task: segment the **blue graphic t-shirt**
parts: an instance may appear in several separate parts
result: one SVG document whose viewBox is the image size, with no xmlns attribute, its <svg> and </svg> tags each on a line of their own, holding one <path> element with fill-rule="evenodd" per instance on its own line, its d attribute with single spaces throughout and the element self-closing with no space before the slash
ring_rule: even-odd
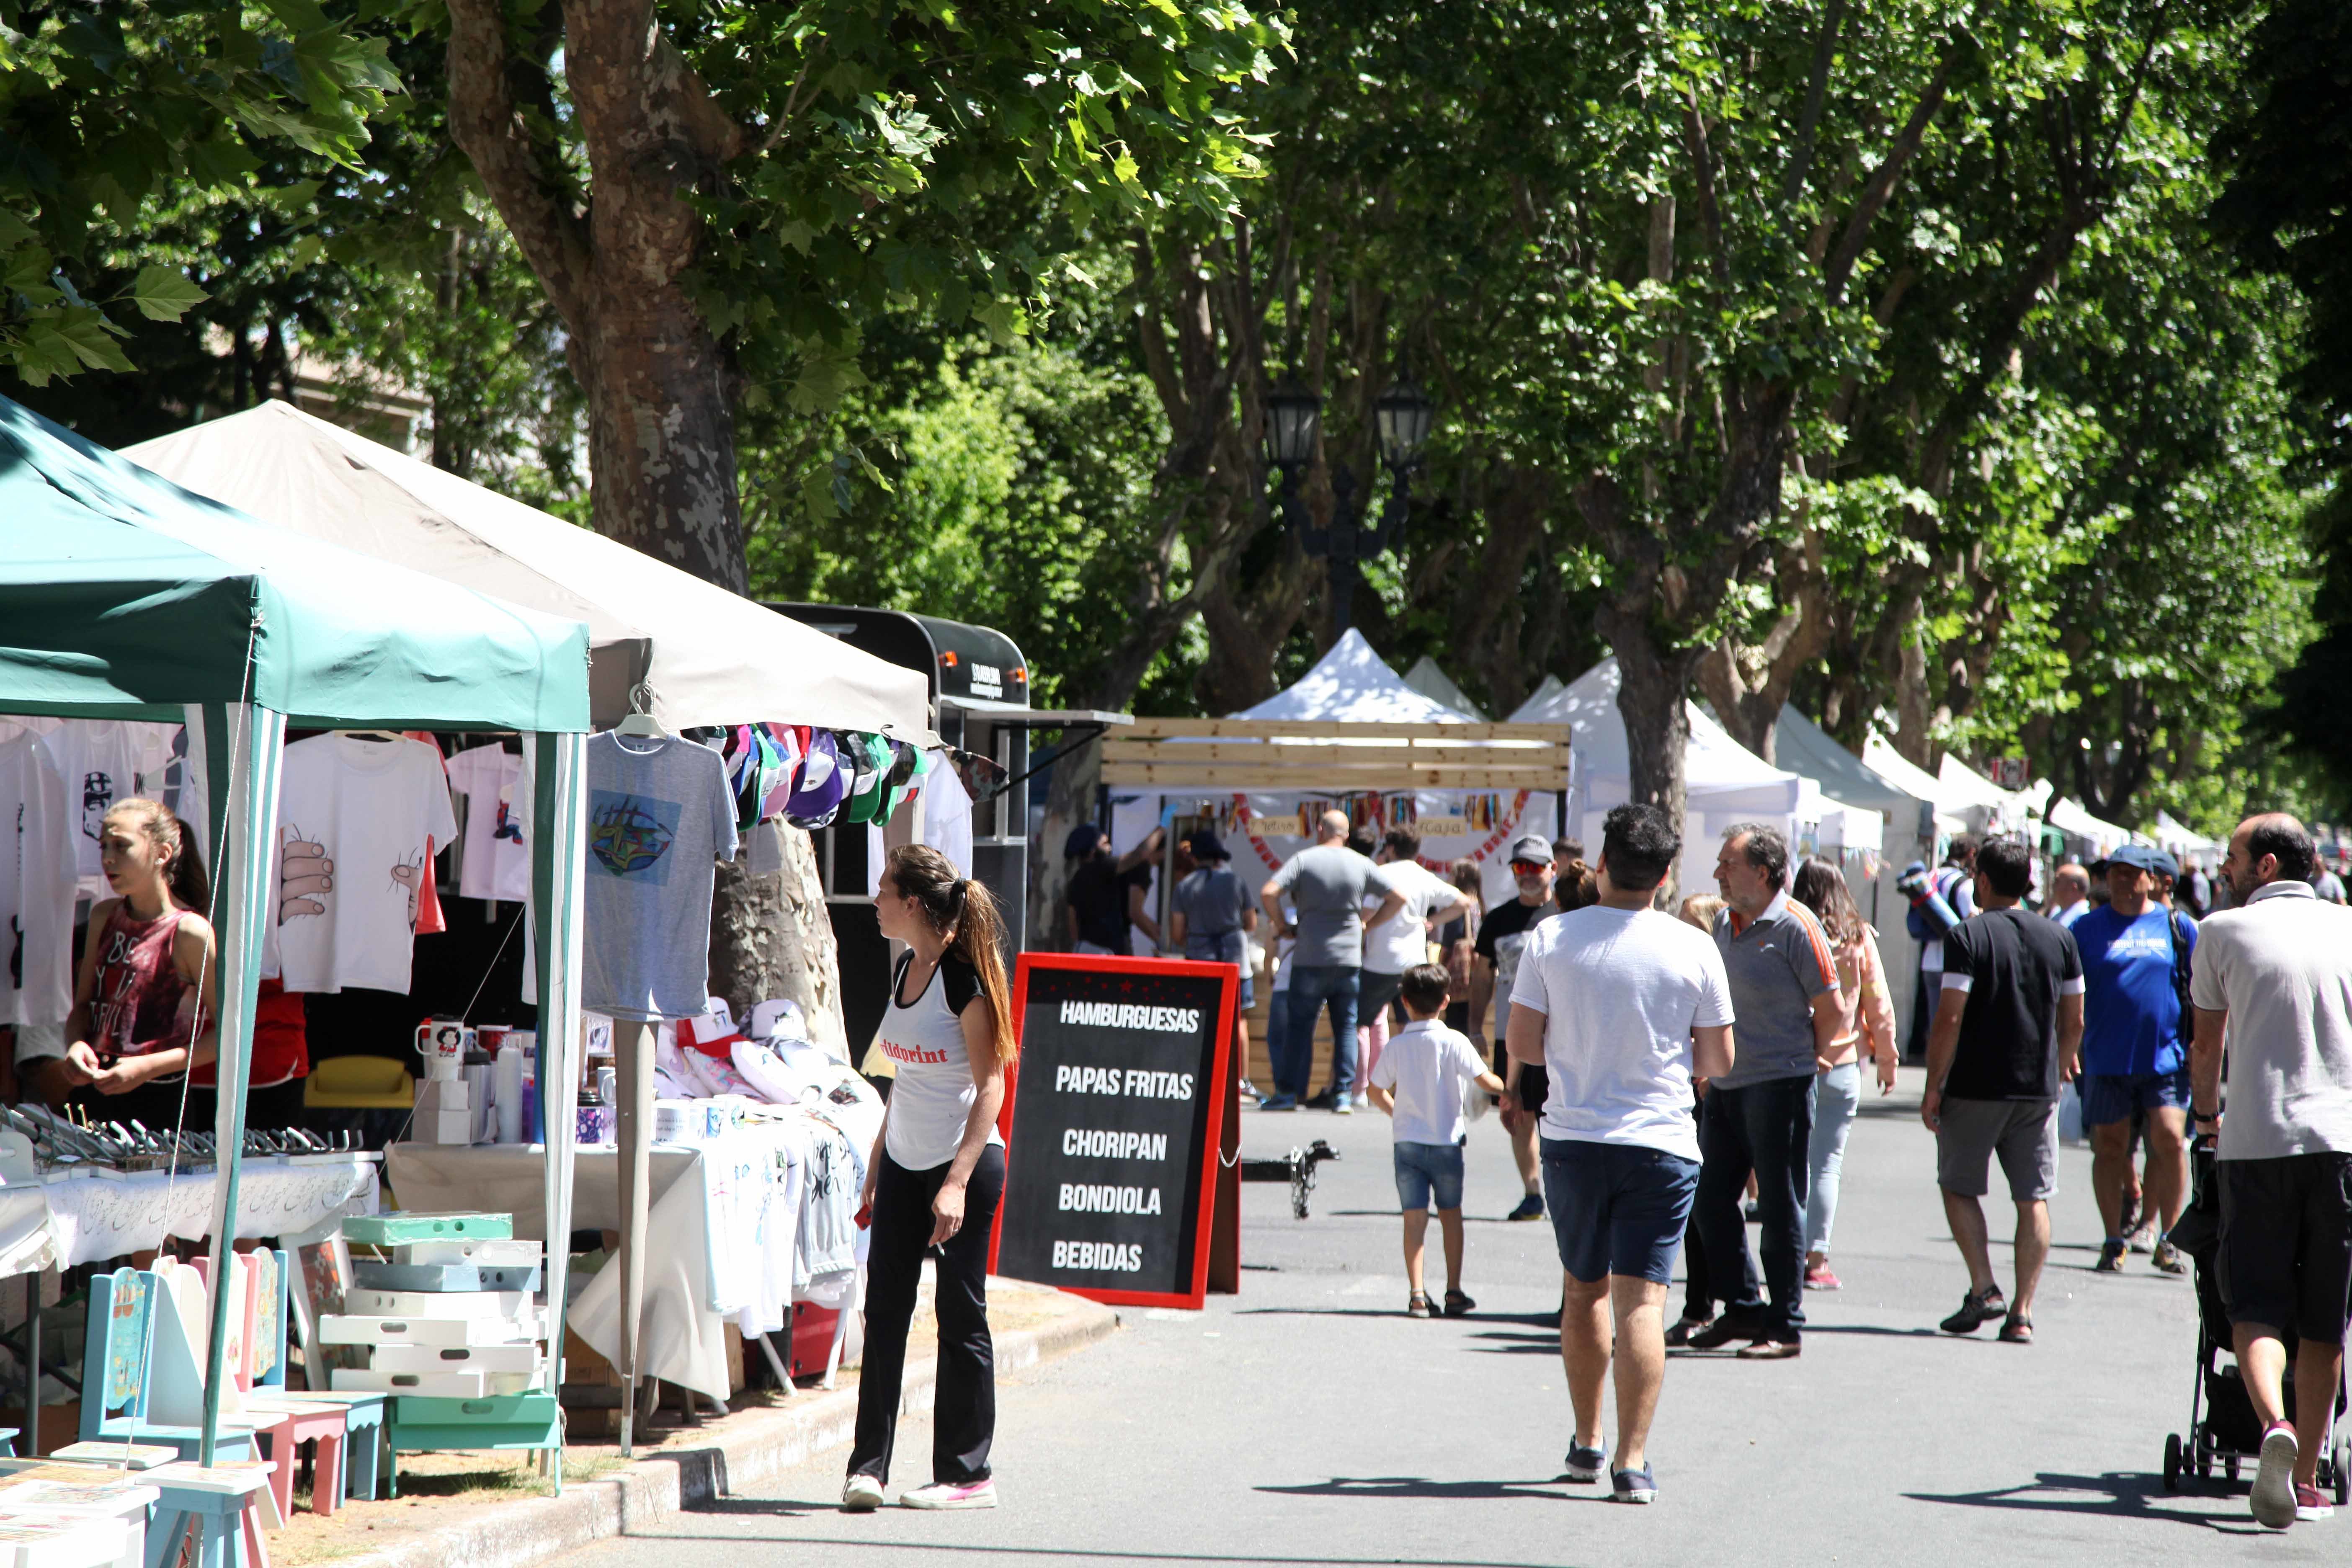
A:
<svg viewBox="0 0 2352 1568">
<path fill-rule="evenodd" d="M 2081 953 L 2085 982 L 2083 1071 L 2100 1076 L 2178 1072 L 2187 1064 L 2180 1038 L 2179 1002 L 2173 980 L 2173 942 L 2179 941 L 2184 964 L 2195 945 L 2195 923 L 2182 917 L 2176 923 L 2176 935 L 2168 936 L 2168 911 L 2157 905 L 2130 921 L 2105 904 L 2081 916 L 2070 928 Z"/>
<path fill-rule="evenodd" d="M 588 849 L 585 870 L 583 1005 L 592 1010 L 632 1020 L 675 1019 L 702 1013 L 707 998 L 709 919 L 716 859 L 734 859 L 738 843 L 734 810 L 722 760 L 715 750 L 678 738 L 620 737 L 606 731 L 587 743 Z"/>
</svg>

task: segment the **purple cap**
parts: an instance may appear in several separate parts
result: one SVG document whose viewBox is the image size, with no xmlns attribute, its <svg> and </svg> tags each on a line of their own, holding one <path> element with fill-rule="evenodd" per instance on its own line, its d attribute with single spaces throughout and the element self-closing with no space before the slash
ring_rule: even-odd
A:
<svg viewBox="0 0 2352 1568">
<path fill-rule="evenodd" d="M 834 738 L 828 731 L 813 730 L 808 753 L 801 767 L 798 781 L 786 803 L 785 815 L 803 826 L 829 819 L 846 795 L 852 774 L 841 765 Z"/>
</svg>

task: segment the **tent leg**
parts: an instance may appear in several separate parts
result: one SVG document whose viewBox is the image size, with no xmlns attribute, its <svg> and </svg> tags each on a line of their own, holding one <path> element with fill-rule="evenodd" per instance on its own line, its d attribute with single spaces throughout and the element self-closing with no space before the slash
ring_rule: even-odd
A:
<svg viewBox="0 0 2352 1568">
<path fill-rule="evenodd" d="M 644 1244 L 649 1223 L 649 1142 L 654 1107 L 653 1065 L 655 1026 L 645 1022 L 615 1021 L 614 1040 L 618 1105 L 616 1133 L 622 1226 L 618 1263 L 621 1269 L 620 1372 L 624 1388 L 635 1389 L 642 1375 L 640 1331 L 644 1286 Z M 632 1405 L 622 1405 L 619 1449 L 624 1458 L 633 1456 Z"/>
</svg>

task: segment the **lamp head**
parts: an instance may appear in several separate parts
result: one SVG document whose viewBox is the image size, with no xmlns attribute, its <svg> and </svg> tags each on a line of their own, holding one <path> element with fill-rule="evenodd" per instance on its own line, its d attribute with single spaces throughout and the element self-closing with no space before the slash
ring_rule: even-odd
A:
<svg viewBox="0 0 2352 1568">
<path fill-rule="evenodd" d="M 1286 469 L 1310 461 L 1318 441 L 1322 399 L 1293 381 L 1286 381 L 1267 397 L 1267 455 L 1271 464 Z"/>
<path fill-rule="evenodd" d="M 1402 471 L 1416 466 L 1425 447 L 1433 420 L 1433 405 L 1416 384 L 1406 379 L 1391 384 L 1381 396 L 1375 407 L 1378 436 L 1383 460 L 1393 470 Z"/>
</svg>

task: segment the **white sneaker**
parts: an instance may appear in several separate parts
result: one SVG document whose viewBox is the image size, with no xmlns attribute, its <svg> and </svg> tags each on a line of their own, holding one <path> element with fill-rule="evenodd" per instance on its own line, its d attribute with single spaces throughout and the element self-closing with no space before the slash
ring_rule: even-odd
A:
<svg viewBox="0 0 2352 1568">
<path fill-rule="evenodd" d="M 2296 1434 L 2283 1422 L 2272 1426 L 2263 1435 L 2260 1447 L 2259 1468 L 2250 1492 L 2250 1509 L 2255 1520 L 2271 1530 L 2285 1530 L 2296 1521 L 2296 1500 L 2292 1474 L 2298 1452 Z"/>
<path fill-rule="evenodd" d="M 843 1506 L 845 1511 L 856 1512 L 872 1511 L 881 1506 L 885 1500 L 884 1488 L 879 1480 L 870 1475 L 856 1473 L 846 1478 L 843 1491 Z"/>
<path fill-rule="evenodd" d="M 941 1510 L 995 1508 L 999 1500 L 992 1479 L 964 1484 L 935 1483 L 902 1493 L 900 1506 L 920 1510 Z"/>
</svg>

